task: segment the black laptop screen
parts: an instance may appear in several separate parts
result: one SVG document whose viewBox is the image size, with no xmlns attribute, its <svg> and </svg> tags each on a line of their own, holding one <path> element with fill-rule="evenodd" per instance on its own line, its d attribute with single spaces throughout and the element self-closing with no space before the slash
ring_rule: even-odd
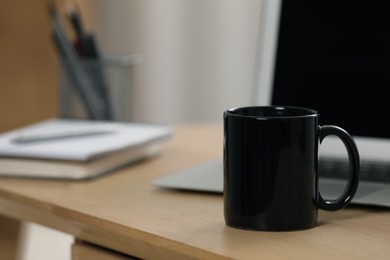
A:
<svg viewBox="0 0 390 260">
<path fill-rule="evenodd" d="M 359 136 L 382 137 L 390 137 L 390 130 L 388 126 L 390 97 L 388 93 L 390 89 L 390 9 L 385 1 L 334 1 L 318 0 L 314 1 L 284 0 L 282 4 L 277 52 L 273 86 L 272 105 L 295 105 L 313 108 L 319 111 L 321 124 L 333 124 L 344 128 L 353 135 Z"/>
</svg>

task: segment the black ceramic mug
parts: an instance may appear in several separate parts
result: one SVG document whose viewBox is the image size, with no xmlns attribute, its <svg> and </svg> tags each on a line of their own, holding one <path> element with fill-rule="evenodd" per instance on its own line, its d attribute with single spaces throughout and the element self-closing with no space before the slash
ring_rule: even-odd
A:
<svg viewBox="0 0 390 260">
<path fill-rule="evenodd" d="M 244 107 L 231 109 L 224 112 L 224 213 L 226 224 L 232 227 L 257 230 L 280 231 L 298 230 L 311 228 L 316 225 L 318 208 L 333 211 L 341 209 L 350 203 L 356 192 L 359 181 L 360 160 L 358 150 L 352 137 L 340 127 L 329 125 L 319 126 L 318 121 L 319 114 L 315 110 L 297 107 L 267 106 L 263 107 Z M 324 200 L 319 192 L 318 183 L 318 152 L 319 144 L 327 135 L 334 135 L 342 140 L 347 151 L 349 160 L 350 172 L 349 179 L 344 192 L 339 198 L 333 201 Z"/>
</svg>

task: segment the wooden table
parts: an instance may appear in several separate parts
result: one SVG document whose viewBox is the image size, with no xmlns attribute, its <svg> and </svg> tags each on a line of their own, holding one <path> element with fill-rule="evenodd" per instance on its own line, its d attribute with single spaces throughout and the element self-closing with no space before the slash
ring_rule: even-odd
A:
<svg viewBox="0 0 390 260">
<path fill-rule="evenodd" d="M 163 152 L 159 157 L 119 170 L 114 173 L 91 181 L 79 182 L 0 178 L 0 212 L 1 216 L 0 252 L 2 256 L 11 256 L 17 248 L 19 223 L 23 221 L 33 222 L 68 233 L 76 237 L 76 241 L 72 248 L 72 259 L 123 259 L 127 255 L 150 259 L 223 259 L 227 258 L 242 259 L 390 259 L 390 209 L 359 207 L 352 207 L 336 212 L 319 211 L 319 225 L 311 230 L 292 232 L 262 232 L 238 230 L 227 227 L 224 222 L 222 196 L 214 194 L 203 194 L 159 189 L 150 183 L 156 178 L 222 156 L 222 125 L 189 125 L 176 127 L 173 139 L 163 145 Z"/>
</svg>

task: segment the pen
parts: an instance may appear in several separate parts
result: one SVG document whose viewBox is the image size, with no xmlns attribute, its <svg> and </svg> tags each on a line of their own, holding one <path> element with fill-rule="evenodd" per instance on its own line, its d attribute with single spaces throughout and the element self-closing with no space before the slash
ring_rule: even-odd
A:
<svg viewBox="0 0 390 260">
<path fill-rule="evenodd" d="M 78 56 L 75 52 L 67 38 L 65 29 L 62 25 L 58 14 L 55 8 L 54 4 L 49 5 L 49 12 L 53 27 L 53 36 L 66 70 L 76 89 L 84 102 L 84 104 L 92 119 L 97 119 L 110 120 L 111 118 L 108 107 L 101 92 L 97 91 L 88 76 L 87 72 L 83 69 L 82 64 Z"/>
<path fill-rule="evenodd" d="M 104 130 L 83 130 L 79 131 L 71 131 L 57 132 L 40 134 L 36 134 L 22 135 L 15 138 L 11 140 L 12 142 L 20 144 L 47 141 L 58 140 L 69 139 L 79 137 L 83 137 L 99 135 L 111 134 L 115 132 L 114 131 Z"/>
<path fill-rule="evenodd" d="M 70 3 L 68 7 L 67 8 L 67 16 L 74 30 L 76 35 L 76 39 L 75 46 L 78 53 L 81 57 L 94 57 L 89 50 L 90 48 L 90 44 L 88 41 L 88 36 L 84 31 L 84 29 L 79 11 L 77 7 L 74 3 Z"/>
<path fill-rule="evenodd" d="M 67 12 L 67 16 L 74 30 L 76 35 L 76 39 L 75 46 L 77 50 L 79 55 L 85 59 L 87 59 L 84 65 L 95 86 L 97 91 L 100 93 L 102 98 L 106 104 L 107 114 L 108 119 L 112 119 L 112 115 L 110 102 L 108 90 L 106 85 L 106 81 L 103 74 L 99 51 L 97 47 L 96 41 L 94 35 L 86 33 L 82 22 L 82 18 L 79 11 L 78 7 L 74 3 L 70 3 Z"/>
</svg>

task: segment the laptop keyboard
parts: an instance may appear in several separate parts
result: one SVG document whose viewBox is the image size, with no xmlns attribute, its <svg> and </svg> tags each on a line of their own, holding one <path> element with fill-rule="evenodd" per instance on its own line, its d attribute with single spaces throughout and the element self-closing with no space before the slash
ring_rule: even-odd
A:
<svg viewBox="0 0 390 260">
<path fill-rule="evenodd" d="M 386 183 L 390 183 L 390 163 L 370 162 L 361 162 L 360 171 L 360 180 Z M 346 160 L 342 160 L 321 158 L 318 166 L 319 176 L 322 177 L 346 179 L 349 174 L 349 165 Z"/>
</svg>

